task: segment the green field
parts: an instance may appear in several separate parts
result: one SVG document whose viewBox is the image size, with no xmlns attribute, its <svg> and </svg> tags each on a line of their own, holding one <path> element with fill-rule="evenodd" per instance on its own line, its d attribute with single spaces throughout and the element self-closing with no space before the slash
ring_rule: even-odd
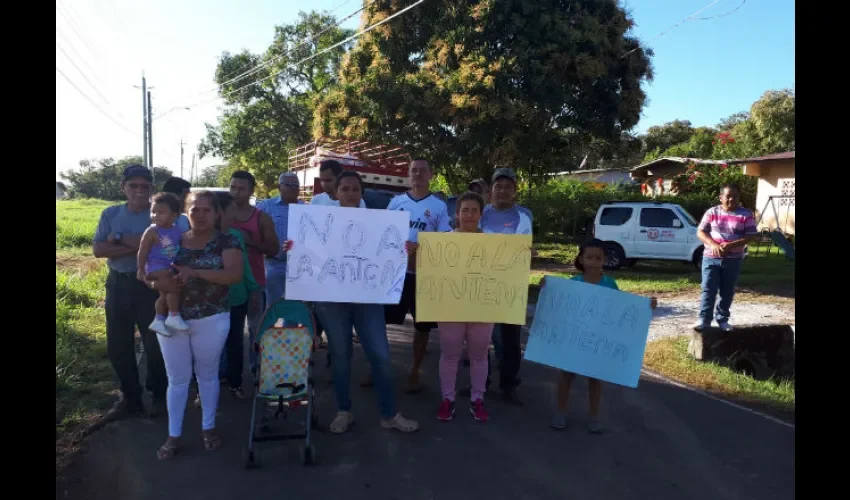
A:
<svg viewBox="0 0 850 500">
<path fill-rule="evenodd" d="M 69 426 L 93 417 L 98 409 L 105 407 L 111 399 L 110 392 L 115 389 L 111 370 L 106 355 L 105 328 L 103 305 L 106 270 L 105 261 L 94 259 L 91 252 L 91 243 L 100 212 L 111 203 L 94 200 L 57 201 L 56 220 L 56 423 L 57 439 Z"/>
</svg>

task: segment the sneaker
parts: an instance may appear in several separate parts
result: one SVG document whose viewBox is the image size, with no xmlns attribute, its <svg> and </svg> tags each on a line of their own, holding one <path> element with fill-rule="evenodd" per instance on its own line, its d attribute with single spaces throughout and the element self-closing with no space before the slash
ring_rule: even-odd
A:
<svg viewBox="0 0 850 500">
<path fill-rule="evenodd" d="M 187 331 L 189 328 L 189 326 L 183 319 L 180 315 L 169 315 L 169 316 L 164 323 L 167 328 L 178 331 L 183 332 Z"/>
<path fill-rule="evenodd" d="M 560 414 L 555 414 L 552 418 L 550 423 L 550 427 L 555 430 L 564 430 L 566 427 L 566 419 L 564 415 Z"/>
<path fill-rule="evenodd" d="M 701 332 L 706 329 L 710 328 L 710 323 L 707 323 L 701 320 L 700 320 L 693 325 L 692 329 L 698 332 Z"/>
<path fill-rule="evenodd" d="M 453 419 L 455 412 L 455 406 L 454 402 L 448 399 L 444 399 L 441 404 L 438 410 L 437 419 L 441 421 L 449 421 Z"/>
<path fill-rule="evenodd" d="M 475 420 L 485 422 L 489 419 L 488 413 L 481 399 L 478 399 L 470 405 L 470 412 Z"/>
<path fill-rule="evenodd" d="M 164 320 L 156 319 L 149 325 L 148 329 L 152 331 L 165 337 L 169 337 L 172 335 L 169 331 Z"/>
<path fill-rule="evenodd" d="M 141 400 L 137 401 L 131 402 L 122 395 L 121 395 L 114 405 L 109 410 L 106 415 L 106 419 L 110 421 L 117 420 L 133 416 L 143 415 L 144 411 L 144 406 Z"/>
<path fill-rule="evenodd" d="M 589 433 L 596 434 L 602 434 L 604 431 L 602 425 L 598 419 L 591 419 L 588 423 L 587 428 Z"/>
<path fill-rule="evenodd" d="M 727 321 L 721 321 L 723 322 L 718 322 L 718 325 L 721 331 L 726 332 L 730 332 L 734 329 L 733 328 Z"/>
</svg>

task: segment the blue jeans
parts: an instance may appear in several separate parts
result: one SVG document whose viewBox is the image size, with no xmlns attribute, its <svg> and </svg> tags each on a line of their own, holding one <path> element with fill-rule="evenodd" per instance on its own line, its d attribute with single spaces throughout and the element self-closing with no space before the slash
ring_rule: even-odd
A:
<svg viewBox="0 0 850 500">
<path fill-rule="evenodd" d="M 352 348 L 352 327 L 356 329 L 360 344 L 371 366 L 371 373 L 376 388 L 381 418 L 392 419 L 397 413 L 395 395 L 391 370 L 390 350 L 387 336 L 383 304 L 365 304 L 317 302 L 315 308 L 327 336 L 329 353 L 335 394 L 339 411 L 351 411 L 350 388 Z"/>
<path fill-rule="evenodd" d="M 266 306 L 283 297 L 284 297 L 286 285 L 286 270 L 285 263 L 281 264 L 277 262 L 271 264 L 266 260 L 265 274 L 266 280 Z"/>
<path fill-rule="evenodd" d="M 715 303 L 718 293 L 720 298 L 713 318 L 719 323 L 728 322 L 730 315 L 730 310 L 743 259 L 731 258 L 724 259 L 704 257 L 702 263 L 702 288 L 699 318 L 705 325 L 710 324 Z"/>
</svg>

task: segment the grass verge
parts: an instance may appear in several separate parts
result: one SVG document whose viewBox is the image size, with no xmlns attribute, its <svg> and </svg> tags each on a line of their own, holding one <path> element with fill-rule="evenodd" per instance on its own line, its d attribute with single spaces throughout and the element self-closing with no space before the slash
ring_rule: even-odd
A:
<svg viewBox="0 0 850 500">
<path fill-rule="evenodd" d="M 795 414 L 795 380 L 788 379 L 757 380 L 716 363 L 697 361 L 687 354 L 688 337 L 680 337 L 659 340 L 647 344 L 644 360 L 644 367 L 670 378 L 713 394 L 759 410 L 787 421 L 794 422 Z"/>
<path fill-rule="evenodd" d="M 74 450 L 79 441 L 100 418 L 111 400 L 116 387 L 106 352 L 105 319 L 103 307 L 105 278 L 107 271 L 105 261 L 92 257 L 91 244 L 101 211 L 112 203 L 97 200 L 56 201 L 56 425 L 57 471 L 61 468 L 68 453 Z"/>
</svg>

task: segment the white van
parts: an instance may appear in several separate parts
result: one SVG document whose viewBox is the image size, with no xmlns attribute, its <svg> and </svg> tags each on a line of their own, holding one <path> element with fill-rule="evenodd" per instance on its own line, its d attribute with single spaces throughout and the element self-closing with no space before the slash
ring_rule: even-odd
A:
<svg viewBox="0 0 850 500">
<path fill-rule="evenodd" d="M 606 243 L 606 269 L 615 270 L 623 266 L 630 267 L 640 259 L 669 260 L 693 263 L 697 268 L 701 268 L 703 244 L 697 237 L 698 222 L 683 208 L 677 204 L 657 202 L 642 202 L 612 201 L 601 205 L 597 212 L 592 230 L 593 236 Z"/>
</svg>

